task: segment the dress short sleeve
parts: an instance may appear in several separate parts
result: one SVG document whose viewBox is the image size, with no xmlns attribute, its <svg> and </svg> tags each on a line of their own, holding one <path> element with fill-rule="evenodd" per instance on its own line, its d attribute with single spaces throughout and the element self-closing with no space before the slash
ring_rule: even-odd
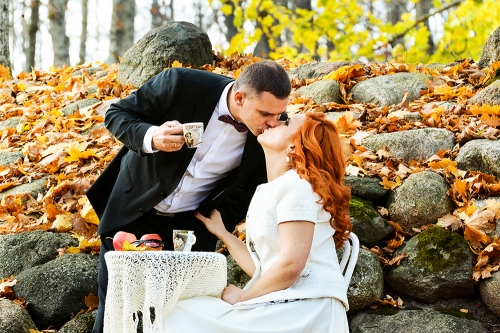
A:
<svg viewBox="0 0 500 333">
<path fill-rule="evenodd" d="M 321 198 L 314 192 L 310 183 L 300 178 L 296 172 L 290 172 L 288 176 L 282 180 L 278 191 L 276 209 L 276 220 L 278 224 L 282 222 L 299 220 L 315 222 L 322 222 L 318 220 L 318 215 L 322 209 L 322 205 L 317 203 Z"/>
</svg>

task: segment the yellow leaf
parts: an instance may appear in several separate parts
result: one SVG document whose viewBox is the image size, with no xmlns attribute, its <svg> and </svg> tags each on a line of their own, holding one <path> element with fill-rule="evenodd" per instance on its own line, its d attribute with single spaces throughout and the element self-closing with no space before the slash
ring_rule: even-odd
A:
<svg viewBox="0 0 500 333">
<path fill-rule="evenodd" d="M 43 144 L 47 143 L 48 142 L 48 138 L 44 135 L 40 135 L 36 137 L 39 142 Z"/>
<path fill-rule="evenodd" d="M 97 225 L 99 225 L 99 219 L 97 215 L 92 206 L 88 200 L 85 200 L 85 202 L 80 213 L 81 216 L 88 222 Z M 80 204 L 80 199 L 79 202 Z"/>
<path fill-rule="evenodd" d="M 379 182 L 384 188 L 388 190 L 392 190 L 401 185 L 402 183 L 401 179 L 398 177 L 396 177 L 395 181 L 389 181 L 387 177 L 383 177 L 382 181 L 380 182 Z"/>
<path fill-rule="evenodd" d="M 67 213 L 69 214 L 60 214 L 56 216 L 56 218 L 51 227 L 51 229 L 55 229 L 59 232 L 63 232 L 68 231 L 72 228 L 71 219 L 71 214 Z"/>
<path fill-rule="evenodd" d="M 174 68 L 178 67 L 182 67 L 182 63 L 180 63 L 180 62 L 176 60 L 172 63 L 171 67 Z"/>
<path fill-rule="evenodd" d="M 232 12 L 233 10 L 232 6 L 228 4 L 224 4 L 220 9 L 225 15 L 225 16 L 229 16 Z"/>
<path fill-rule="evenodd" d="M 54 108 L 48 113 L 51 115 L 55 117 L 56 118 L 63 116 L 63 113 L 56 108 Z"/>
</svg>

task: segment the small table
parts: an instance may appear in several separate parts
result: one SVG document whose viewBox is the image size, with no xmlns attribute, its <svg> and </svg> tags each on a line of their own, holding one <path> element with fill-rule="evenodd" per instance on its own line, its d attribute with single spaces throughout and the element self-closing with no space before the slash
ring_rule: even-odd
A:
<svg viewBox="0 0 500 333">
<path fill-rule="evenodd" d="M 143 333 L 162 332 L 163 318 L 171 312 L 178 300 L 204 295 L 220 297 L 227 282 L 227 276 L 226 259 L 224 255 L 212 252 L 141 251 L 111 251 L 104 254 L 108 269 L 108 285 L 104 318 L 104 333 L 116 332 L 129 333 L 136 333 L 139 320 L 137 312 L 142 312 Z M 154 310 L 155 321 L 151 323 L 151 314 Z"/>
</svg>

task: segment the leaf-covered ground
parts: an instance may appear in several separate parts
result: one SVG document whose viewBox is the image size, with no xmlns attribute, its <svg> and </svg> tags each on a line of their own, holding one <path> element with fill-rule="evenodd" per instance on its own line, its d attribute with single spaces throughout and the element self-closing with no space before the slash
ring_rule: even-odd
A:
<svg viewBox="0 0 500 333">
<path fill-rule="evenodd" d="M 468 241 L 473 252 L 478 255 L 474 275 L 475 280 L 489 277 L 492 271 L 500 270 L 500 241 L 486 235 L 493 230 L 500 215 L 500 205 L 491 199 L 485 207 L 479 210 L 474 199 L 480 196 L 500 195 L 500 184 L 494 176 L 458 169 L 454 159 L 460 146 L 470 140 L 479 138 L 496 139 L 500 137 L 500 106 L 466 105 L 468 100 L 493 80 L 500 63 L 481 70 L 471 61 L 464 59 L 438 70 L 421 65 L 387 63 L 356 65 L 343 67 L 325 77 L 339 81 L 345 104 L 315 104 L 313 100 L 295 93 L 295 89 L 321 79 L 292 79 L 293 90 L 288 110 L 289 114 L 312 111 L 328 112 L 339 111 L 346 112 L 335 121 L 342 135 L 348 166 L 346 174 L 362 176 L 379 176 L 385 189 L 395 189 L 412 173 L 430 169 L 444 176 L 450 187 L 449 195 L 458 207 L 454 213 L 441 218 L 438 224 L 462 234 Z M 60 253 L 75 252 L 98 253 L 100 242 L 96 234 L 98 220 L 84 194 L 105 168 L 122 145 L 102 125 L 105 111 L 113 99 L 126 97 L 134 88 L 117 83 L 117 66 L 95 63 L 77 67 L 52 68 L 48 71 L 33 70 L 19 74 L 13 81 L 6 68 L 0 67 L 0 122 L 16 116 L 22 119 L 16 127 L 0 130 L 0 152 L 22 151 L 23 157 L 16 162 L 0 168 L 0 192 L 44 177 L 48 179 L 45 190 L 35 198 L 27 194 L 5 196 L 0 203 L 0 228 L 0 234 L 17 233 L 37 229 L 73 233 L 80 241 L 80 247 L 60 249 Z M 427 127 L 444 128 L 454 132 L 457 144 L 453 150 L 440 152 L 427 160 L 405 162 L 396 158 L 385 150 L 369 151 L 361 145 L 361 140 L 370 134 L 408 130 Z M 348 92 L 356 83 L 369 78 L 398 72 L 417 72 L 431 74 L 434 79 L 429 81 L 420 98 L 410 103 L 404 99 L 400 104 L 388 107 L 379 107 L 373 104 L 356 104 Z M 244 67 L 261 59 L 250 56 L 235 55 L 228 58 L 217 54 L 215 66 L 206 65 L 202 69 L 236 78 Z M 403 243 L 406 236 L 394 222 L 397 232 L 384 248 L 375 247 L 371 250 L 377 254 L 384 265 L 395 265 L 402 258 L 391 258 L 392 251 Z M 66 116 L 61 112 L 65 106 L 84 98 L 97 98 L 100 102 Z M 304 63 L 295 63 L 282 59 L 278 61 L 287 71 Z M 404 118 L 410 112 L 419 112 L 423 120 L 410 122 Z M 431 103 L 452 101 L 455 105 L 448 109 Z M 101 65 L 101 70 L 91 75 L 85 69 Z M 380 206 L 379 211 L 385 217 L 388 211 Z M 174 66 L 183 66 L 175 61 Z"/>
</svg>

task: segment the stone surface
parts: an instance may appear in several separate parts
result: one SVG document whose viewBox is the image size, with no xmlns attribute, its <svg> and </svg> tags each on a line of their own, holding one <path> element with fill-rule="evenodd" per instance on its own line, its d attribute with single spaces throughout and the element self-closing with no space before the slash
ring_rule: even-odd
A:
<svg viewBox="0 0 500 333">
<path fill-rule="evenodd" d="M 12 188 L 1 193 L 0 194 L 0 200 L 9 195 L 26 194 L 30 194 L 34 199 L 40 193 L 44 190 L 48 177 L 43 177 L 39 179 L 34 180 L 30 183 L 26 183 Z"/>
<path fill-rule="evenodd" d="M 87 98 L 89 99 L 85 99 L 79 100 L 68 105 L 62 109 L 63 115 L 68 116 L 72 114 L 77 110 L 90 106 L 99 102 L 100 102 L 100 100 L 95 98 Z"/>
<path fill-rule="evenodd" d="M 460 150 L 455 160 L 459 169 L 464 170 L 478 171 L 498 177 L 500 177 L 500 141 L 496 140 L 480 139 L 467 142 Z"/>
<path fill-rule="evenodd" d="M 309 97 L 313 99 L 316 104 L 320 104 L 333 102 L 341 104 L 344 104 L 340 92 L 340 86 L 338 82 L 334 80 L 322 80 L 313 83 L 309 85 L 300 87 L 297 92 L 301 94 Z"/>
<path fill-rule="evenodd" d="M 7 299 L 0 298 L 0 332 L 5 333 L 30 333 L 30 329 L 36 330 L 37 328 L 27 311 L 19 305 Z"/>
<path fill-rule="evenodd" d="M 57 333 L 92 333 L 93 326 L 97 315 L 97 310 L 87 313 L 79 315 L 74 318 L 65 324 L 63 326 Z"/>
<path fill-rule="evenodd" d="M 17 161 L 21 158 L 23 157 L 23 153 L 19 151 L 11 151 L 7 152 L 0 152 L 0 165 L 3 166 L 7 166 Z"/>
<path fill-rule="evenodd" d="M 400 333 L 474 333 L 488 333 L 488 330 L 476 321 L 441 313 L 437 311 L 427 309 L 425 310 L 403 310 L 399 311 L 395 310 L 389 314 L 361 313 L 355 316 L 350 322 L 350 329 L 352 333 L 385 333 L 389 332 Z"/>
<path fill-rule="evenodd" d="M 67 254 L 41 265 L 25 270 L 15 277 L 18 281 L 14 288 L 15 297 L 22 297 L 29 303 L 28 310 L 33 320 L 39 328 L 45 329 L 50 325 L 60 325 L 70 320 L 70 316 L 88 307 L 84 304 L 84 299 L 90 292 L 97 296 L 97 282 L 98 256 L 83 254 Z"/>
<path fill-rule="evenodd" d="M 385 75 L 372 78 L 357 83 L 350 91 L 354 100 L 361 103 L 373 103 L 379 106 L 385 106 L 399 104 L 403 99 L 405 91 L 408 91 L 407 101 L 410 102 L 420 97 L 420 91 L 426 88 L 426 81 L 433 78 L 429 75 L 418 73 L 394 73 L 396 74 Z"/>
<path fill-rule="evenodd" d="M 247 284 L 251 277 L 247 275 L 236 262 L 232 257 L 231 255 L 227 255 L 227 284 L 233 284 L 241 288 L 242 288 Z"/>
<path fill-rule="evenodd" d="M 455 142 L 453 133 L 444 129 L 427 128 L 397 132 L 377 134 L 369 136 L 362 140 L 362 144 L 371 150 L 376 151 L 385 146 L 387 151 L 406 162 L 413 160 L 426 159 L 437 153 L 440 150 L 449 149 L 453 149 Z"/>
<path fill-rule="evenodd" d="M 372 203 L 355 197 L 351 197 L 350 204 L 349 213 L 353 229 L 352 231 L 358 236 L 360 243 L 370 248 L 378 244 L 382 240 L 387 238 L 394 232 L 394 228 L 385 220 L 383 219 L 372 205 Z"/>
<path fill-rule="evenodd" d="M 497 28 L 490 37 L 489 36 L 483 48 L 482 53 L 480 59 L 478 63 L 479 68 L 490 67 L 493 62 L 500 61 L 500 28 Z"/>
<path fill-rule="evenodd" d="M 443 177 L 431 171 L 424 171 L 412 174 L 404 181 L 402 185 L 389 193 L 387 207 L 389 212 L 390 220 L 398 223 L 404 231 L 411 232 L 413 228 L 417 228 L 423 225 L 436 223 L 438 218 L 454 211 L 455 207 L 453 201 L 448 197 L 446 193 L 449 187 Z"/>
<path fill-rule="evenodd" d="M 117 80 L 123 84 L 130 84 L 137 88 L 154 76 L 166 68 L 171 67 L 172 63 L 176 60 L 184 64 L 190 64 L 196 67 L 199 67 L 205 64 L 212 64 L 213 60 L 212 47 L 211 43 L 207 34 L 195 25 L 187 22 L 171 22 L 151 30 L 147 33 L 125 53 L 121 62 Z"/>
<path fill-rule="evenodd" d="M 382 299 L 384 294 L 384 280 L 382 266 L 376 255 L 370 251 L 363 248 L 360 248 L 357 262 L 347 291 L 349 306 L 349 313 L 351 314 L 367 307 L 379 299 Z"/>
<path fill-rule="evenodd" d="M 0 279 L 8 277 L 11 275 L 16 275 L 25 270 L 45 263 L 56 258 L 58 254 L 57 249 L 67 246 L 78 246 L 78 240 L 66 233 L 55 233 L 38 230 L 17 234 L 0 235 L 0 258 L 2 258 L 2 263 L 0 266 Z"/>
<path fill-rule="evenodd" d="M 468 100 L 467 104 L 469 105 L 476 104 L 481 105 L 485 104 L 490 105 L 500 105 L 500 80 L 496 80 Z"/>
<path fill-rule="evenodd" d="M 0 131 L 1 131 L 7 128 L 15 128 L 22 122 L 21 117 L 12 117 L 0 122 Z"/>
<path fill-rule="evenodd" d="M 493 273 L 491 278 L 484 279 L 480 281 L 479 285 L 479 289 L 482 301 L 485 303 L 489 310 L 495 314 L 500 317 L 500 272 Z"/>
<path fill-rule="evenodd" d="M 402 260 L 399 266 L 393 267 L 385 273 L 385 280 L 389 288 L 408 297 L 419 301 L 431 303 L 441 299 L 446 299 L 470 297 L 474 295 L 474 282 L 471 277 L 472 265 L 472 256 L 467 241 L 457 233 L 436 226 L 427 229 L 408 240 L 399 248 L 395 251 L 394 256 L 405 253 L 409 256 Z"/>
<path fill-rule="evenodd" d="M 381 179 L 377 177 L 367 177 L 349 176 L 345 176 L 343 180 L 344 185 L 351 187 L 351 194 L 360 198 L 371 201 L 375 201 L 381 199 L 388 191 L 380 183 Z"/>
<path fill-rule="evenodd" d="M 320 77 L 324 76 L 344 66 L 348 66 L 358 64 L 354 62 L 338 61 L 336 62 L 323 62 L 309 63 L 301 65 L 296 68 L 290 70 L 289 74 L 291 78 L 308 79 Z"/>
</svg>

